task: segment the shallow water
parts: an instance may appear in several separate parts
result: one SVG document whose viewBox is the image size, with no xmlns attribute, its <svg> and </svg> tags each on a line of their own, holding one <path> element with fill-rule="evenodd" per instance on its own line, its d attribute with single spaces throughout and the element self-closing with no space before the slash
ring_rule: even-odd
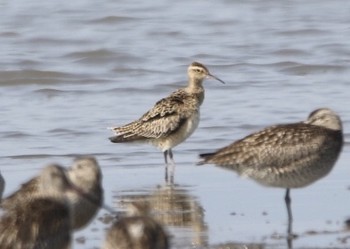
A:
<svg viewBox="0 0 350 249">
<path fill-rule="evenodd" d="M 175 216 L 177 222 L 170 222 L 166 226 L 172 237 L 173 248 L 285 248 L 286 212 L 283 200 L 284 190 L 263 187 L 247 179 L 240 179 L 233 173 L 211 166 L 195 167 L 198 153 L 218 148 L 268 125 L 304 120 L 313 109 L 326 106 L 338 112 L 342 116 L 346 143 L 338 163 L 327 177 L 304 189 L 292 190 L 293 228 L 299 238 L 293 241 L 294 248 L 350 248 L 349 233 L 344 231 L 344 221 L 350 217 L 349 179 L 348 172 L 350 128 L 349 99 L 350 11 L 350 3 L 344 0 L 336 1 L 255 1 L 151 1 L 66 1 L 13 1 L 0 2 L 0 106 L 1 125 L 0 130 L 0 170 L 6 181 L 5 196 L 15 190 L 21 182 L 36 174 L 41 167 L 50 162 L 59 162 L 68 166 L 76 154 L 91 154 L 96 156 L 103 168 L 106 203 L 120 209 L 120 201 L 132 196 L 150 198 L 161 189 L 175 199 L 179 196 L 180 204 L 163 207 L 171 213 L 183 214 L 183 220 Z M 176 163 L 175 185 L 171 188 L 163 182 L 164 170 L 162 153 L 147 145 L 112 145 L 106 138 L 112 134 L 105 127 L 124 124 L 139 117 L 159 99 L 186 83 L 186 67 L 194 60 L 205 63 L 213 74 L 226 81 L 226 86 L 214 81 L 206 81 L 206 98 L 202 107 L 200 126 L 190 138 L 174 150 Z M 103 241 L 105 224 L 97 218 L 85 229 L 75 234 L 74 248 L 98 248 Z M 103 217 L 106 213 L 101 211 L 98 217 Z"/>
</svg>

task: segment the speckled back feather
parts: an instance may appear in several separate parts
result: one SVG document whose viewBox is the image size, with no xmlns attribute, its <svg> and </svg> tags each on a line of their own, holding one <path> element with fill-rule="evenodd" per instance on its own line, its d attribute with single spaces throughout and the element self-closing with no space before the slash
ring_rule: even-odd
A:
<svg viewBox="0 0 350 249">
<path fill-rule="evenodd" d="M 157 139 L 162 137 L 166 137 L 170 134 L 177 131 L 181 126 L 194 112 L 199 111 L 199 104 L 198 97 L 194 94 L 190 94 L 183 89 L 179 89 L 166 98 L 164 98 L 157 102 L 153 108 L 147 112 L 138 120 L 123 126 L 113 128 L 117 135 L 109 139 L 113 142 L 124 142 L 147 139 Z"/>
</svg>

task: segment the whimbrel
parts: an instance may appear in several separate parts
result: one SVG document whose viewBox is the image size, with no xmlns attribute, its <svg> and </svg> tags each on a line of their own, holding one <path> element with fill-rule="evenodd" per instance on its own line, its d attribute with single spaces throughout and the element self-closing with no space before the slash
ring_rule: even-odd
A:
<svg viewBox="0 0 350 249">
<path fill-rule="evenodd" d="M 291 234 L 292 213 L 290 205 L 291 201 L 289 194 L 291 188 L 300 188 L 308 185 L 327 175 L 331 170 L 337 161 L 343 145 L 343 138 L 342 123 L 340 117 L 333 111 L 327 108 L 323 108 L 315 110 L 311 113 L 306 121 L 297 123 L 276 125 L 266 128 L 259 132 L 250 135 L 212 153 L 199 155 L 203 160 L 197 164 L 211 163 L 221 167 L 236 171 L 239 175 L 252 178 L 259 183 L 268 186 L 277 187 L 286 189 L 285 201 L 288 213 L 288 234 Z"/>
<path fill-rule="evenodd" d="M 168 177 L 168 166 L 174 166 L 172 148 L 186 140 L 195 130 L 199 124 L 200 114 L 200 107 L 204 99 L 204 92 L 203 81 L 207 78 L 212 78 L 224 83 L 223 81 L 211 74 L 205 66 L 197 62 L 193 62 L 188 68 L 188 85 L 184 88 L 178 89 L 167 97 L 160 100 L 147 112 L 139 119 L 120 127 L 112 127 L 111 130 L 115 131 L 115 136 L 109 138 L 111 142 L 115 143 L 132 142 L 149 142 L 163 151 L 166 166 L 166 180 Z"/>
</svg>

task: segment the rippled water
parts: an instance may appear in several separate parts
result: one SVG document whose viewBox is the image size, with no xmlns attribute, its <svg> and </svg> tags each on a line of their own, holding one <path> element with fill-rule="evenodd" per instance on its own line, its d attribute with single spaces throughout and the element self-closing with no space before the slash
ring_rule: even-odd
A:
<svg viewBox="0 0 350 249">
<path fill-rule="evenodd" d="M 106 203 L 117 206 L 123 198 L 137 197 L 150 198 L 163 189 L 170 199 L 181 199 L 177 205 L 164 201 L 163 210 L 183 214 L 182 218 L 167 218 L 166 226 L 172 237 L 173 248 L 286 248 L 286 241 L 281 237 L 286 231 L 286 212 L 283 200 L 284 190 L 261 187 L 252 181 L 238 178 L 235 174 L 212 166 L 196 167 L 197 154 L 220 147 L 268 125 L 303 120 L 313 109 L 326 106 L 335 110 L 342 116 L 346 142 L 343 152 L 335 168 L 327 177 L 304 189 L 291 190 L 295 232 L 300 237 L 293 242 L 295 248 L 350 248 L 349 233 L 343 231 L 345 220 L 350 217 L 349 178 L 349 137 L 350 119 L 349 108 L 350 2 L 344 0 L 276 1 L 231 1 L 227 0 L 211 1 L 81 1 L 0 1 L 0 120 L 0 170 L 6 180 L 5 196 L 15 190 L 21 182 L 36 174 L 45 164 L 53 161 L 68 165 L 76 154 L 91 154 L 96 156 L 103 168 Z M 165 186 L 163 179 L 164 169 L 162 153 L 147 145 L 112 145 L 106 138 L 112 134 L 105 127 L 123 124 L 139 117 L 158 100 L 186 83 L 186 67 L 194 60 L 204 63 L 216 75 L 227 82 L 225 86 L 213 81 L 206 82 L 206 98 L 202 107 L 200 128 L 189 139 L 174 150 L 176 163 L 175 187 Z M 74 248 L 98 248 L 103 241 L 105 224 L 97 218 L 90 226 L 75 235 Z"/>
</svg>

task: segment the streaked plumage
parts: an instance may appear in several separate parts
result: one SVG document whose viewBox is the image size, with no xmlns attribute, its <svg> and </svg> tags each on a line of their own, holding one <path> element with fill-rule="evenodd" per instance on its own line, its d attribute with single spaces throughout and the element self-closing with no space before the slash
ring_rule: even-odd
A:
<svg viewBox="0 0 350 249">
<path fill-rule="evenodd" d="M 1 204 L 0 202 L 0 207 L 4 209 L 5 210 L 9 210 L 16 207 L 21 202 L 25 201 L 29 201 L 35 198 L 43 197 L 47 195 L 45 189 L 39 188 L 39 183 L 40 185 L 42 175 L 39 175 L 35 177 L 22 184 L 20 188 L 16 191 L 2 200 Z"/>
<path fill-rule="evenodd" d="M 87 225 L 96 214 L 103 201 L 102 174 L 96 159 L 89 157 L 82 157 L 75 160 L 71 168 L 66 171 L 67 176 L 71 183 L 75 185 L 79 190 L 91 198 L 88 199 L 80 193 L 69 191 L 65 193 L 71 207 L 73 223 L 72 224 L 75 230 L 80 229 Z M 41 191 L 38 186 L 40 181 L 41 175 L 35 177 L 23 184 L 20 189 L 8 197 L 4 199 L 0 205 L 3 208 L 8 210 L 18 205 L 18 202 L 25 200 L 30 200 L 34 198 L 37 198 L 43 195 L 47 195 L 46 191 Z M 92 197 L 94 203 L 90 202 Z"/>
<path fill-rule="evenodd" d="M 199 155 L 203 160 L 198 164 L 211 163 L 224 168 L 236 171 L 239 175 L 251 178 L 264 185 L 275 187 L 286 188 L 286 201 L 290 222 L 292 219 L 290 204 L 289 189 L 304 187 L 327 175 L 331 170 L 336 162 L 343 146 L 343 136 L 341 119 L 336 113 L 327 108 L 324 108 L 313 111 L 305 122 L 277 125 L 269 127 L 235 142 L 213 153 Z"/>
<path fill-rule="evenodd" d="M 148 215 L 148 206 L 144 206 L 141 204 L 141 206 L 132 206 L 133 209 L 128 211 L 130 216 L 124 217 L 112 224 L 112 226 L 108 229 L 105 242 L 104 243 L 103 249 L 169 249 L 169 244 L 168 237 L 162 226 L 152 218 Z M 142 209 L 144 207 L 147 209 Z"/>
<path fill-rule="evenodd" d="M 6 211 L 0 219 L 0 249 L 67 249 L 71 248 L 71 219 L 69 206 L 65 194 L 70 185 L 66 177 L 62 167 L 55 165 L 51 165 L 44 168 L 38 179 L 38 188 L 41 193 L 46 193 L 37 198 L 27 199 L 17 202 L 17 205 Z"/>
<path fill-rule="evenodd" d="M 184 141 L 192 134 L 199 124 L 200 112 L 200 107 L 204 99 L 204 91 L 203 82 L 205 78 L 212 78 L 224 82 L 210 74 L 207 68 L 203 65 L 197 62 L 193 62 L 188 68 L 188 75 L 189 79 L 187 87 L 179 89 L 167 97 L 162 99 L 156 103 L 154 107 L 147 112 L 139 119 L 124 126 L 110 128 L 115 132 L 116 136 L 110 137 L 110 141 L 114 143 L 131 142 L 147 142 L 152 144 L 160 149 L 164 152 L 165 161 L 168 166 L 170 158 L 170 163 L 174 164 L 173 159 L 172 148 Z"/>
</svg>

